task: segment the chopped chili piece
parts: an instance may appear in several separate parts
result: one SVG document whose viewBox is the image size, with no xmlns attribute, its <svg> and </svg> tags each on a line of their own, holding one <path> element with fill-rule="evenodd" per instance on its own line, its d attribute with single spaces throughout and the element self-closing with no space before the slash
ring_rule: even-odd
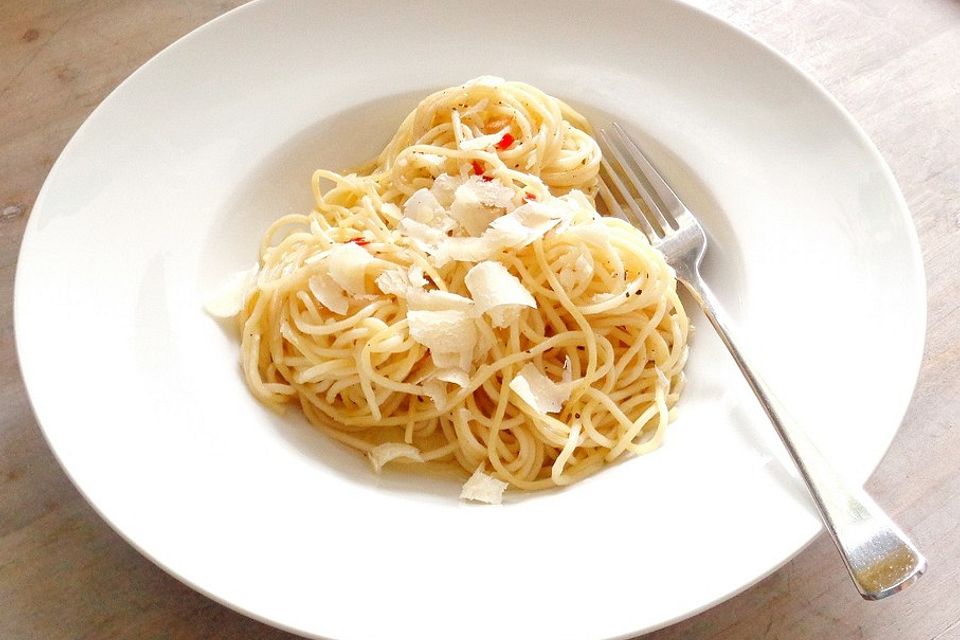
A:
<svg viewBox="0 0 960 640">
<path fill-rule="evenodd" d="M 509 132 L 504 134 L 500 141 L 495 145 L 498 150 L 506 150 L 514 143 L 515 139 Z"/>
<path fill-rule="evenodd" d="M 538 197 L 534 194 L 525 191 L 524 198 L 527 201 L 536 201 Z"/>
<path fill-rule="evenodd" d="M 481 162 L 477 160 L 473 160 L 471 164 L 472 164 L 473 171 L 475 175 L 482 175 L 484 172 L 484 168 Z"/>
<path fill-rule="evenodd" d="M 489 182 L 493 180 L 494 179 L 490 176 L 486 175 L 481 175 L 481 180 L 485 182 Z"/>
<path fill-rule="evenodd" d="M 371 242 L 361 237 L 356 237 L 349 240 L 348 242 L 356 244 L 359 246 L 366 246 Z"/>
</svg>

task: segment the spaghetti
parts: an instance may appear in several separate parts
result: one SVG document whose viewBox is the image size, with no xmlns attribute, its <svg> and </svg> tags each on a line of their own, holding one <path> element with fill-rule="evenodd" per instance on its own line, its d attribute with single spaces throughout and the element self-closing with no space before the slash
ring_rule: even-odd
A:
<svg viewBox="0 0 960 640">
<path fill-rule="evenodd" d="M 425 465 L 454 464 L 472 475 L 463 496 L 497 502 L 504 486 L 533 489 L 569 484 L 626 454 L 642 454 L 658 446 L 678 396 L 687 352 L 688 321 L 677 295 L 674 273 L 638 230 L 620 220 L 601 216 L 592 204 L 601 153 L 584 118 L 565 104 L 528 85 L 485 77 L 428 96 L 403 122 L 399 130 L 376 160 L 347 175 L 318 169 L 311 180 L 317 208 L 309 214 L 282 216 L 264 234 L 259 263 L 236 308 L 242 330 L 241 363 L 253 396 L 274 409 L 297 403 L 309 421 L 340 442 L 367 453 L 377 469 L 391 461 Z"/>
</svg>

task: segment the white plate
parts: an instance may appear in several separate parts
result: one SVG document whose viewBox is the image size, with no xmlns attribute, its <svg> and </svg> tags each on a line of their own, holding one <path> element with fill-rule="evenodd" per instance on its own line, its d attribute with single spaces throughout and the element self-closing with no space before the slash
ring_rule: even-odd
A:
<svg viewBox="0 0 960 640">
<path fill-rule="evenodd" d="M 32 212 L 17 272 L 15 317 L 22 368 L 35 410 L 53 449 L 78 487 L 111 525 L 156 563 L 204 593 L 249 615 L 304 634 L 337 638 L 612 638 L 651 629 L 703 609 L 754 582 L 788 560 L 821 529 L 794 472 L 714 335 L 699 315 L 681 410 L 661 451 L 621 464 L 564 491 L 511 496 L 501 508 L 460 504 L 455 483 L 389 473 L 377 479 L 362 459 L 312 430 L 295 413 L 278 418 L 252 400 L 240 379 L 236 341 L 201 311 L 202 298 L 219 280 L 254 261 L 258 238 L 272 217 L 311 206 L 308 177 L 313 167 L 345 167 L 375 154 L 420 96 L 484 73 L 527 81 L 582 108 L 599 126 L 614 118 L 628 125 L 711 230 L 708 277 L 785 402 L 850 478 L 861 483 L 879 462 L 908 404 L 920 360 L 925 314 L 923 275 L 914 229 L 894 179 L 870 142 L 836 103 L 800 72 L 748 36 L 695 9 L 665 0 L 590 8 L 499 1 L 411 5 L 401 13 L 375 2 L 322 4 L 305 0 L 249 4 L 201 28 L 164 51 L 119 87 L 78 131 L 52 170 Z"/>
</svg>

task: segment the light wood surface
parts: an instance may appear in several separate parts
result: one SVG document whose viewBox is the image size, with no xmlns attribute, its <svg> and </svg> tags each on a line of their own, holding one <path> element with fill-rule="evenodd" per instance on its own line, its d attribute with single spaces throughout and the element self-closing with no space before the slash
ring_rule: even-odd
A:
<svg viewBox="0 0 960 640">
<path fill-rule="evenodd" d="M 930 572 L 904 594 L 876 604 L 858 599 L 829 540 L 823 536 L 777 573 L 736 597 L 693 618 L 645 637 L 656 640 L 862 638 L 944 640 L 960 638 L 960 312 L 960 3 L 955 0 L 811 0 L 699 0 L 699 5 L 760 37 L 819 80 L 847 108 L 875 142 L 898 178 L 919 232 L 928 281 L 929 313 L 926 352 L 916 392 L 900 433 L 867 488 L 913 536 L 930 560 Z M 4 0 L 0 5 L 0 639 L 104 639 L 294 638 L 225 608 L 190 590 L 140 556 L 103 522 L 76 491 L 51 455 L 31 412 L 16 361 L 12 322 L 13 280 L 20 241 L 36 195 L 55 158 L 82 121 L 116 85 L 153 54 L 202 23 L 241 3 L 237 0 L 150 1 L 146 0 Z M 890 291 L 891 311 L 896 309 L 897 291 Z"/>
</svg>

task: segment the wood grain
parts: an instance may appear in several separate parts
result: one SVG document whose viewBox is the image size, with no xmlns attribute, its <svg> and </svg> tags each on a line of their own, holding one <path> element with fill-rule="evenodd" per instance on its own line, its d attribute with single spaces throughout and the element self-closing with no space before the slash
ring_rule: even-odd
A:
<svg viewBox="0 0 960 640">
<path fill-rule="evenodd" d="M 806 639 L 811 638 L 934 640 L 960 639 L 960 430 L 960 161 L 960 3 L 954 0 L 917 0 L 901 4 L 888 0 L 699 0 L 700 5 L 763 39 L 817 79 L 849 110 L 876 143 L 896 175 L 913 214 L 923 250 L 929 293 L 927 346 L 917 389 L 898 438 L 867 488 L 916 539 L 931 561 L 929 574 L 907 592 L 881 603 L 864 603 L 852 592 L 829 539 L 821 538 L 774 575 L 736 597 L 693 618 L 646 636 L 650 640 Z M 89 112 L 128 74 L 171 41 L 241 2 L 237 0 L 150 1 L 144 0 L 4 0 L 0 10 L 0 388 L 0 639 L 105 639 L 294 638 L 220 606 L 177 582 L 138 554 L 104 524 L 72 486 L 48 450 L 30 409 L 16 362 L 12 322 L 13 279 L 20 240 L 34 200 L 53 161 Z"/>
</svg>

